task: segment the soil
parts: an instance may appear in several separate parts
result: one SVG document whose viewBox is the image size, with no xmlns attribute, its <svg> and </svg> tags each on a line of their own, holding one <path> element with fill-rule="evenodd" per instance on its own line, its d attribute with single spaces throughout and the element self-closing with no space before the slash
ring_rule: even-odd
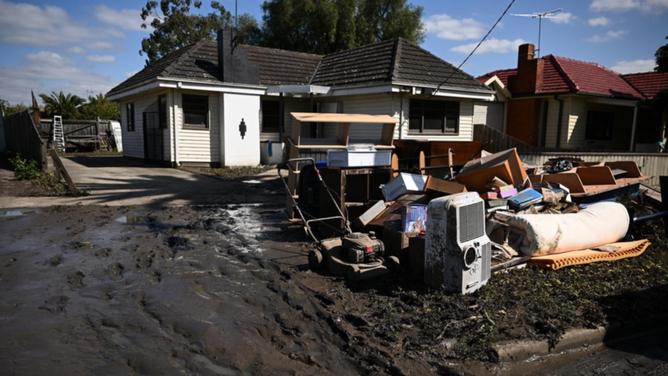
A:
<svg viewBox="0 0 668 376">
<path fill-rule="evenodd" d="M 285 223 L 280 200 L 274 195 L 235 205 L 179 207 L 150 207 L 62 206 L 7 213 L 0 217 L 0 367 L 5 374 L 63 373 L 68 374 L 315 374 L 427 374 L 500 372 L 491 345 L 497 341 L 520 338 L 556 340 L 566 328 L 627 325 L 666 315 L 662 304 L 668 296 L 668 256 L 666 239 L 658 228 L 642 227 L 637 235 L 649 238 L 654 243 L 642 257 L 552 271 L 530 268 L 494 275 L 487 286 L 470 296 L 448 295 L 396 274 L 371 282 L 354 284 L 309 271 L 306 266 L 307 243 L 302 229 Z M 231 183 L 230 193 L 245 186 Z"/>
</svg>

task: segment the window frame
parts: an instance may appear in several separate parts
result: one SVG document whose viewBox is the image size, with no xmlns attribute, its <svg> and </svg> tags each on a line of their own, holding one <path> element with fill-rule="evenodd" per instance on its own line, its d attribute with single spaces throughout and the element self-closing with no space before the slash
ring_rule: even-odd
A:
<svg viewBox="0 0 668 376">
<path fill-rule="evenodd" d="M 460 128 L 460 109 L 461 103 L 457 101 L 431 100 L 415 98 L 409 99 L 408 133 L 412 135 L 458 135 Z M 440 119 L 440 129 L 425 127 L 425 117 L 428 120 Z M 419 127 L 412 127 L 415 120 L 419 121 Z M 448 127 L 448 121 L 454 121 L 454 127 Z M 454 128 L 453 131 L 448 129 Z"/>
<path fill-rule="evenodd" d="M 126 116 L 126 128 L 128 132 L 135 132 L 136 129 L 135 118 L 134 102 L 127 102 L 125 106 Z"/>
<path fill-rule="evenodd" d="M 260 128 L 261 133 L 280 133 L 281 116 L 280 101 L 267 99 L 262 99 L 260 104 L 261 106 L 261 130 Z M 276 121 L 275 128 L 273 127 L 269 130 L 265 130 L 266 125 L 265 118 L 267 114 L 265 110 L 265 104 L 270 103 L 277 106 L 276 111 L 275 117 Z"/>
<path fill-rule="evenodd" d="M 182 101 L 183 123 L 183 129 L 202 130 L 209 130 L 210 126 L 210 118 L 209 97 L 208 95 L 190 94 L 182 94 Z M 205 99 L 204 103 L 206 104 L 206 111 L 188 111 L 186 107 L 186 97 L 199 97 L 201 101 Z M 187 120 L 188 113 L 192 113 L 199 116 L 204 115 L 205 122 L 200 124 L 194 123 L 188 123 Z"/>
<path fill-rule="evenodd" d="M 593 110 L 588 110 L 585 125 L 585 139 L 589 141 L 611 141 L 614 136 L 615 113 L 613 111 Z M 596 123 L 592 122 L 596 121 Z"/>
</svg>

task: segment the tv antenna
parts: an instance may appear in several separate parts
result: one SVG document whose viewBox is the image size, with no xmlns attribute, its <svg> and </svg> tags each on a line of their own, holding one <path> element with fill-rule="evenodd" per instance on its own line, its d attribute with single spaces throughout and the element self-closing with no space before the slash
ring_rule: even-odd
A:
<svg viewBox="0 0 668 376">
<path fill-rule="evenodd" d="M 541 38 L 542 20 L 545 18 L 549 19 L 552 18 L 558 18 L 556 15 L 562 11 L 562 9 L 554 9 L 548 11 L 531 13 L 511 14 L 512 16 L 533 18 L 534 19 L 538 19 L 538 47 L 536 51 L 538 57 L 540 57 L 541 45 Z"/>
</svg>

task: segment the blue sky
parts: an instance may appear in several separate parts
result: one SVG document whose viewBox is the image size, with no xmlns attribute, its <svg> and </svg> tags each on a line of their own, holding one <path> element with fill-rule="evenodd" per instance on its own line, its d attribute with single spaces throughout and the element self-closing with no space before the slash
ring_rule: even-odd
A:
<svg viewBox="0 0 668 376">
<path fill-rule="evenodd" d="M 146 1 L 84 1 L 0 0 L 0 84 L 0 97 L 13 103 L 29 103 L 31 89 L 38 93 L 54 90 L 62 90 L 84 96 L 106 91 L 143 67 L 144 58 L 138 54 L 141 39 L 149 33 L 140 28 L 139 10 Z M 545 21 L 543 25 L 542 54 L 552 54 L 596 62 L 623 73 L 652 70 L 655 48 L 667 42 L 663 39 L 668 33 L 668 0 L 517 0 L 510 13 L 526 13 L 559 8 L 563 10 L 558 19 Z M 493 23 L 507 4 L 507 0 L 469 0 L 463 1 L 409 0 L 411 4 L 423 6 L 427 36 L 422 47 L 457 66 L 474 45 Z M 514 67 L 516 63 L 516 46 L 525 42 L 537 42 L 537 21 L 508 15 L 491 35 L 488 42 L 469 61 L 462 69 L 476 76 L 495 69 Z M 251 13 L 261 20 L 261 0 L 239 0 L 239 13 Z M 234 0 L 221 0 L 228 9 L 233 10 Z"/>
</svg>

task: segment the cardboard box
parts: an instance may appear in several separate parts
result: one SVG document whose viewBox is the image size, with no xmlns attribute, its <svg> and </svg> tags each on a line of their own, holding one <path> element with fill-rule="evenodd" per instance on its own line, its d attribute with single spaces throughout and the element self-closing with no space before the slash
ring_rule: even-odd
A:
<svg viewBox="0 0 668 376">
<path fill-rule="evenodd" d="M 382 191 L 385 201 L 393 201 L 402 195 L 411 192 L 423 192 L 428 177 L 424 175 L 405 173 L 402 172 L 395 178 L 386 184 L 382 186 Z"/>
<path fill-rule="evenodd" d="M 425 186 L 425 191 L 434 195 L 448 195 L 467 191 L 466 186 L 454 181 L 450 181 L 438 178 L 432 176 L 428 176 Z"/>
</svg>

